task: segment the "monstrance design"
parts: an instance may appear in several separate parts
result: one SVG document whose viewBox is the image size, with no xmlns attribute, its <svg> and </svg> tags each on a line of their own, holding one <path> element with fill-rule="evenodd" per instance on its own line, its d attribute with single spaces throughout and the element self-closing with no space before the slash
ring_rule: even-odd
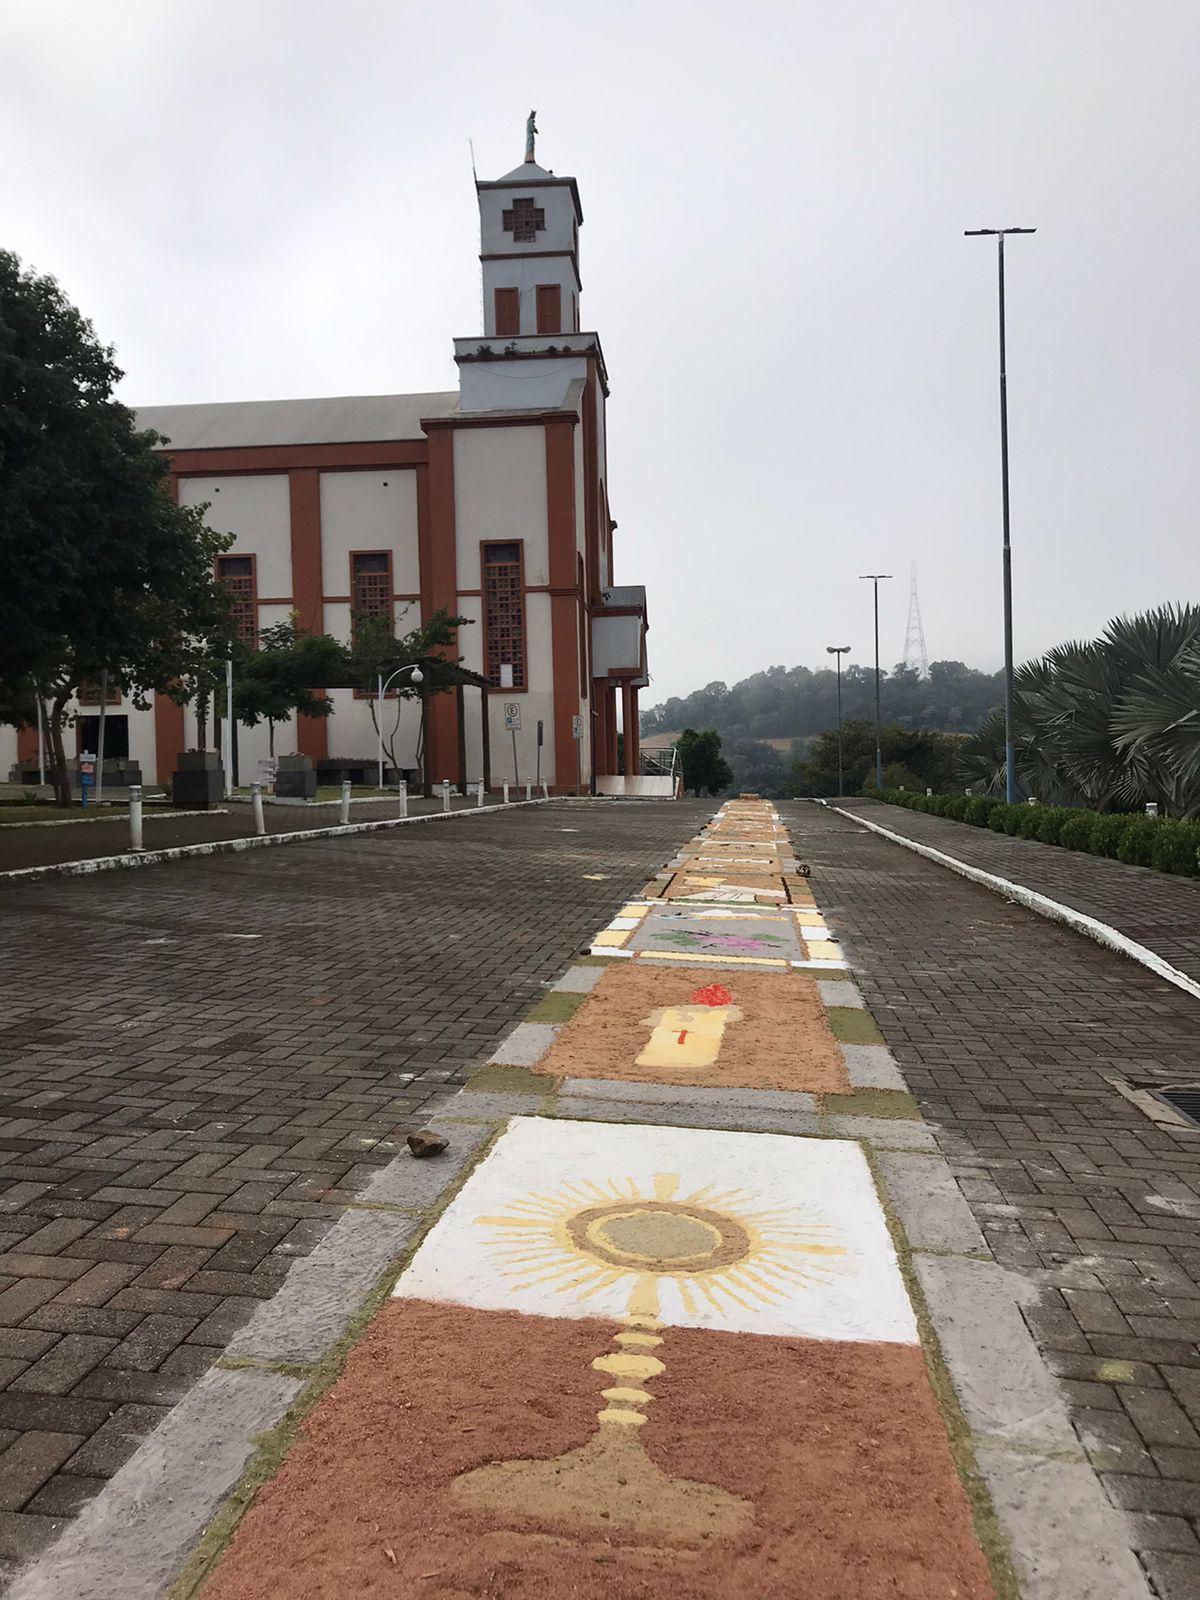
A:
<svg viewBox="0 0 1200 1600">
<path fill-rule="evenodd" d="M 670 1283 L 689 1318 L 704 1310 L 765 1307 L 780 1302 L 796 1285 L 830 1280 L 846 1252 L 816 1215 L 803 1207 L 760 1207 L 747 1192 L 706 1185 L 681 1197 L 677 1174 L 656 1174 L 649 1194 L 634 1179 L 568 1183 L 554 1193 L 526 1195 L 501 1214 L 477 1219 L 496 1239 L 500 1269 L 520 1289 L 536 1287 L 583 1302 L 600 1291 L 628 1285 L 628 1299 L 610 1350 L 596 1357 L 591 1366 L 608 1380 L 594 1435 L 583 1445 L 552 1459 L 499 1462 L 471 1470 L 454 1482 L 455 1495 L 476 1509 L 507 1520 L 578 1530 L 633 1531 L 669 1544 L 695 1545 L 740 1532 L 753 1518 L 752 1503 L 715 1485 L 671 1476 L 650 1460 L 641 1437 L 654 1397 L 646 1386 L 665 1371 L 661 1290 Z"/>
</svg>

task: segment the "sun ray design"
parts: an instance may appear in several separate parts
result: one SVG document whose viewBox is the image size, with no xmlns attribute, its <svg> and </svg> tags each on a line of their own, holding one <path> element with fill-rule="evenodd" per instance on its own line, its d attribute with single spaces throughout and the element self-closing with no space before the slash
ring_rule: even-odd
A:
<svg viewBox="0 0 1200 1600">
<path fill-rule="evenodd" d="M 498 1214 L 479 1216 L 475 1224 L 492 1231 L 497 1268 L 516 1288 L 547 1288 L 581 1305 L 603 1291 L 617 1289 L 626 1304 L 608 1350 L 591 1362 L 604 1381 L 595 1432 L 586 1443 L 552 1460 L 509 1461 L 476 1468 L 456 1479 L 455 1492 L 467 1503 L 494 1516 L 545 1520 L 549 1526 L 625 1526 L 676 1544 L 736 1534 L 754 1518 L 751 1503 L 712 1484 L 673 1477 L 653 1462 L 640 1438 L 656 1398 L 648 1386 L 665 1371 L 663 1289 L 671 1285 L 687 1317 L 707 1306 L 718 1318 L 733 1305 L 746 1313 L 781 1303 L 796 1286 L 829 1281 L 847 1251 L 812 1208 L 759 1205 L 747 1190 L 706 1184 L 682 1194 L 679 1174 L 658 1171 L 647 1186 L 631 1177 L 566 1181 L 554 1192 L 523 1196 Z"/>
</svg>

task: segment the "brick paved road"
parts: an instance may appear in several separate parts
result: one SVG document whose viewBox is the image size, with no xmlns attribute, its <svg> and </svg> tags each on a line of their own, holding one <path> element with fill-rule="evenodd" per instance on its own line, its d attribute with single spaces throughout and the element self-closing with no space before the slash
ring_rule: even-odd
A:
<svg viewBox="0 0 1200 1600">
<path fill-rule="evenodd" d="M 87 878 L 0 887 L 0 1397 L 0 1565 L 32 1554 L 112 1474 L 303 1253 L 443 1089 L 486 1055 L 628 893 L 641 885 L 711 808 L 688 804 L 579 802 Z"/>
<path fill-rule="evenodd" d="M 1146 945 L 1187 975 L 1200 982 L 1200 880 L 1186 879 L 984 829 L 874 801 L 853 799 L 843 803 L 846 807 L 899 834 L 1046 895 L 1113 926 L 1128 937 Z"/>
<path fill-rule="evenodd" d="M 85 859 L 124 852 L 130 840 L 127 816 L 49 825 L 0 825 L 0 871 Z M 208 814 L 179 816 L 168 808 L 146 807 L 144 814 L 144 839 L 147 849 L 168 848 L 200 842 L 252 836 L 255 832 L 251 806 L 233 802 Z M 264 808 L 265 830 L 272 834 L 339 825 L 341 812 L 337 804 L 297 808 L 269 803 Z M 396 799 L 352 802 L 350 817 L 351 823 L 395 818 L 399 807 Z M 409 802 L 409 815 L 442 811 L 440 797 L 430 802 L 413 796 Z M 474 809 L 474 799 L 452 796 L 452 809 Z"/>
<path fill-rule="evenodd" d="M 996 1257 L 1033 1273 L 1044 1286 L 1043 1300 L 1026 1315 L 1050 1365 L 1066 1382 L 1074 1423 L 1114 1502 L 1133 1513 L 1138 1553 L 1163 1600 L 1196 1600 L 1200 1587 L 1200 1134 L 1158 1128 L 1105 1083 L 1105 1071 L 1160 1081 L 1199 1077 L 1200 1005 L 1144 969 L 814 805 L 784 805 L 798 854 L 812 862 L 817 895 L 857 970 L 867 999 L 925 1115 L 941 1124 L 939 1139 Z"/>
</svg>

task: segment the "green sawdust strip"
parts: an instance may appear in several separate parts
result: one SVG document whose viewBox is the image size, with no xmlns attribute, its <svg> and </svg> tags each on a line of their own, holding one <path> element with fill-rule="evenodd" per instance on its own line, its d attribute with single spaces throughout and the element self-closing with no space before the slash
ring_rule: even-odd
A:
<svg viewBox="0 0 1200 1600">
<path fill-rule="evenodd" d="M 523 1021 L 556 1024 L 567 1022 L 574 1015 L 587 997 L 587 993 L 551 992 L 546 995 L 535 1007 L 526 1014 Z"/>
<path fill-rule="evenodd" d="M 571 966 L 604 966 L 622 958 L 589 954 L 582 954 L 572 958 Z"/>
<path fill-rule="evenodd" d="M 210 1576 L 241 1519 L 249 1509 L 262 1485 L 274 1476 L 296 1438 L 302 1422 L 341 1375 L 351 1348 L 356 1344 L 377 1311 L 387 1301 L 396 1282 L 428 1234 L 480 1161 L 488 1154 L 503 1128 L 497 1128 L 491 1138 L 483 1140 L 474 1154 L 428 1210 L 425 1223 L 384 1270 L 350 1321 L 344 1334 L 319 1362 L 306 1368 L 287 1363 L 256 1363 L 261 1369 L 308 1380 L 279 1421 L 254 1439 L 255 1452 L 238 1482 L 209 1523 L 177 1578 L 165 1593 L 164 1600 L 191 1600 Z M 234 1369 L 246 1364 L 224 1356 L 215 1363 L 215 1370 Z"/>
<path fill-rule="evenodd" d="M 528 1094 L 544 1097 L 547 1092 L 547 1078 L 523 1067 L 490 1064 L 484 1067 L 472 1075 L 464 1087 L 466 1091 L 485 1092 L 508 1092 Z"/>
<path fill-rule="evenodd" d="M 945 1426 L 951 1455 L 971 1508 L 974 1532 L 989 1569 L 996 1600 L 1020 1600 L 1020 1592 L 1012 1561 L 1009 1541 L 999 1521 L 990 1494 L 978 1467 L 972 1435 L 950 1378 L 935 1327 L 913 1264 L 907 1237 L 894 1214 L 872 1150 L 866 1143 L 860 1145 L 868 1163 L 916 1319 L 928 1377 Z"/>
<path fill-rule="evenodd" d="M 830 1027 L 836 1039 L 843 1043 L 862 1044 L 884 1044 L 884 1038 L 870 1013 L 860 1008 L 829 1006 L 826 1010 Z"/>
<path fill-rule="evenodd" d="M 823 1109 L 826 1114 L 835 1115 L 863 1116 L 920 1120 L 920 1113 L 914 1097 L 907 1092 L 882 1089 L 864 1088 L 845 1094 L 827 1094 L 823 1096 Z"/>
</svg>

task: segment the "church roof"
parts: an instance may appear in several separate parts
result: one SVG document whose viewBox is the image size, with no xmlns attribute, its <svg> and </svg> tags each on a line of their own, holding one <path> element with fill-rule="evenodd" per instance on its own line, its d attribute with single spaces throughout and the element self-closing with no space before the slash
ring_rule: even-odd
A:
<svg viewBox="0 0 1200 1600">
<path fill-rule="evenodd" d="M 578 223 L 582 223 L 583 216 L 577 183 L 574 177 L 558 175 L 534 162 L 525 162 L 500 178 L 494 180 L 476 179 L 477 191 L 517 187 L 539 187 L 564 186 L 570 189 Z"/>
<path fill-rule="evenodd" d="M 242 401 L 142 407 L 135 410 L 139 427 L 162 433 L 176 450 L 246 446 L 291 445 L 418 439 L 424 437 L 420 419 L 455 415 L 459 407 L 458 391 L 419 394 L 359 396 L 260 401 Z"/>
</svg>

